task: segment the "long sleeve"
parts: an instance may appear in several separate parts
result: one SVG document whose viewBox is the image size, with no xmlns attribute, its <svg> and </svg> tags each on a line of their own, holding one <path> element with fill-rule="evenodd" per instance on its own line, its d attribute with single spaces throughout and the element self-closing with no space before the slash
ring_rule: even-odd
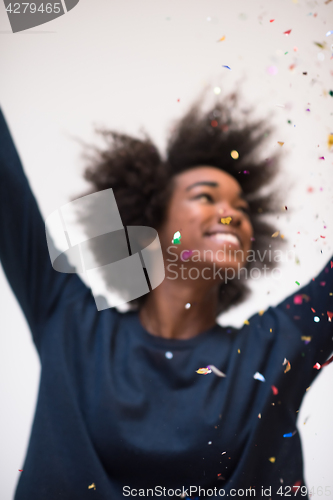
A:
<svg viewBox="0 0 333 500">
<path fill-rule="evenodd" d="M 45 225 L 36 201 L 22 167 L 20 160 L 3 115 L 0 109 L 0 260 L 9 283 L 23 311 L 33 335 L 34 342 L 38 346 L 42 329 L 40 327 L 45 319 L 49 316 L 60 301 L 88 289 L 82 281 L 77 274 L 65 274 L 55 271 L 52 266 L 47 246 Z"/>
<path fill-rule="evenodd" d="M 313 367 L 316 363 L 323 364 L 333 351 L 333 275 L 332 257 L 319 274 L 307 284 L 288 297 L 276 307 L 287 316 L 292 323 L 296 326 L 304 343 L 304 352 L 307 362 Z"/>
</svg>

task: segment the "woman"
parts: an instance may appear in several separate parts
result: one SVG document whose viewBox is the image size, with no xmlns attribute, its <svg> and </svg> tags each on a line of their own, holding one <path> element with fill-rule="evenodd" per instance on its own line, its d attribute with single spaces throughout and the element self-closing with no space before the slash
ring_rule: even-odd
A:
<svg viewBox="0 0 333 500">
<path fill-rule="evenodd" d="M 230 99 L 203 115 L 195 105 L 173 131 L 167 150 L 167 159 L 163 161 L 149 139 L 140 141 L 118 133 L 103 134 L 111 141 L 108 148 L 95 154 L 85 176 L 95 192 L 112 187 L 124 225 L 151 226 L 157 230 L 164 258 L 166 276 L 160 286 L 132 302 L 133 308 L 125 313 L 109 308 L 98 311 L 90 290 L 76 274 L 58 273 L 52 268 L 45 238 L 45 226 L 23 170 L 3 117 L 0 124 L 0 204 L 0 258 L 9 282 L 28 321 L 42 366 L 38 401 L 27 455 L 14 500 L 91 499 L 116 499 L 131 496 L 209 498 L 252 496 L 275 499 L 290 495 L 308 497 L 303 475 L 302 449 L 296 421 L 302 398 L 319 371 L 313 367 L 316 363 L 323 364 L 332 352 L 332 328 L 327 311 L 332 311 L 332 266 L 326 266 L 316 278 L 277 306 L 253 315 L 240 329 L 220 327 L 216 322 L 216 316 L 246 296 L 244 272 L 231 281 L 227 278 L 254 265 L 247 258 L 251 250 L 267 247 L 274 229 L 260 218 L 272 208 L 272 198 L 257 191 L 274 177 L 272 163 L 258 161 L 253 153 L 269 131 L 262 122 L 232 122 L 230 111 L 236 104 Z M 81 219 L 89 226 L 89 214 Z M 181 235 L 180 241 L 173 238 L 178 230 Z"/>
</svg>

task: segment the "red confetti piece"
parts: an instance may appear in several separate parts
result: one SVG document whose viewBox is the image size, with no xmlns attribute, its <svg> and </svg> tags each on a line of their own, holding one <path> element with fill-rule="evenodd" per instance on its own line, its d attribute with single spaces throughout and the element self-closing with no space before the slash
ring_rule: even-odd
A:
<svg viewBox="0 0 333 500">
<path fill-rule="evenodd" d="M 326 366 L 332 362 L 333 362 L 333 354 L 326 362 L 322 364 L 322 367 Z"/>
<path fill-rule="evenodd" d="M 333 312 L 327 311 L 328 319 L 331 323 L 332 320 L 333 314 Z"/>
<path fill-rule="evenodd" d="M 272 19 L 269 21 L 270 23 L 275 21 L 275 19 Z"/>
<path fill-rule="evenodd" d="M 292 30 L 291 29 L 286 31 L 282 34 L 289 35 L 290 34 Z"/>
<path fill-rule="evenodd" d="M 211 122 L 211 126 L 213 127 L 217 127 L 218 126 L 218 122 L 216 120 L 212 120 Z"/>
<path fill-rule="evenodd" d="M 321 366 L 318 362 L 312 367 L 318 370 L 322 367 Z"/>
<path fill-rule="evenodd" d="M 294 296 L 293 300 L 294 304 L 302 304 L 303 298 L 304 297 L 300 294 L 298 294 Z"/>
<path fill-rule="evenodd" d="M 333 268 L 333 261 L 331 261 L 330 264 L 331 264 L 331 268 Z"/>
<path fill-rule="evenodd" d="M 272 384 L 271 388 L 273 392 L 274 395 L 277 395 L 278 393 L 278 389 L 273 385 Z"/>
<path fill-rule="evenodd" d="M 326 237 L 321 235 L 319 236 L 324 239 Z"/>
<path fill-rule="evenodd" d="M 302 482 L 301 480 L 298 481 L 296 481 L 292 487 L 293 492 L 297 492 L 299 488 L 300 486 L 301 488 Z"/>
<path fill-rule="evenodd" d="M 17 470 L 21 472 L 24 470 Z"/>
<path fill-rule="evenodd" d="M 314 314 L 316 312 L 313 307 L 312 309 L 311 307 L 311 310 Z"/>
</svg>

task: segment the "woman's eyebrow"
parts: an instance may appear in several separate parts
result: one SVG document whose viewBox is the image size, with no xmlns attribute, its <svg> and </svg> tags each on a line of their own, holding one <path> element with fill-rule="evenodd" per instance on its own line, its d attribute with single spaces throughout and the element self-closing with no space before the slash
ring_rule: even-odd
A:
<svg viewBox="0 0 333 500">
<path fill-rule="evenodd" d="M 187 187 L 186 190 L 187 191 L 193 188 L 194 187 L 201 185 L 212 187 L 217 187 L 220 185 L 216 182 L 210 181 L 199 181 Z"/>
</svg>

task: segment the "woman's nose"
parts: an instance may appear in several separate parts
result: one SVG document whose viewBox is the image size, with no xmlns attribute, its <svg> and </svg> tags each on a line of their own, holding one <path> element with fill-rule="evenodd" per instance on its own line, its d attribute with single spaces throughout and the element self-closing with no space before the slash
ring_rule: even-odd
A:
<svg viewBox="0 0 333 500">
<path fill-rule="evenodd" d="M 241 224 L 242 220 L 242 215 L 239 211 L 235 209 L 230 206 L 225 206 L 223 207 L 218 209 L 218 215 L 219 223 L 224 224 L 233 225 L 231 226 L 237 227 Z"/>
</svg>

